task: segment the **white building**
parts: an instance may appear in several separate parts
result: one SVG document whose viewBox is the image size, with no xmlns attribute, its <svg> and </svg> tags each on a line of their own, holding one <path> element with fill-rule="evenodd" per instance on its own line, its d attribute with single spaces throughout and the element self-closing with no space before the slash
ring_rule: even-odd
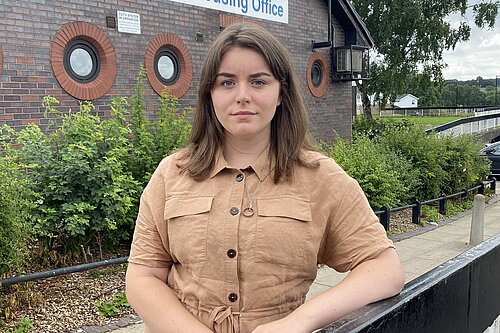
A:
<svg viewBox="0 0 500 333">
<path fill-rule="evenodd" d="M 405 94 L 403 95 L 397 96 L 397 97 L 394 103 L 394 106 L 400 108 L 407 108 L 418 107 L 418 102 L 419 98 L 411 94 Z"/>
</svg>

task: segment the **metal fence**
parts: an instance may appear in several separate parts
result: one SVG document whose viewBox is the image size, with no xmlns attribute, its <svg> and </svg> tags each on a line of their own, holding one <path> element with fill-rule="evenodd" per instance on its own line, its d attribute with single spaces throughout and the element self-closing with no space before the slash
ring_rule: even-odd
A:
<svg viewBox="0 0 500 333">
<path fill-rule="evenodd" d="M 496 189 L 496 180 L 493 178 L 487 180 L 476 186 L 450 195 L 444 195 L 440 197 L 422 202 L 415 199 L 411 204 L 400 207 L 392 208 L 385 206 L 375 213 L 379 218 L 380 223 L 384 226 L 385 230 L 390 230 L 390 219 L 391 213 L 402 211 L 408 209 L 412 209 L 412 223 L 416 224 L 420 224 L 420 216 L 422 205 L 432 205 L 437 203 L 439 207 L 439 214 L 446 215 L 446 205 L 448 200 L 457 197 L 465 198 L 469 193 L 477 191 L 478 194 L 484 194 L 485 187 L 489 186 L 493 193 Z"/>
</svg>

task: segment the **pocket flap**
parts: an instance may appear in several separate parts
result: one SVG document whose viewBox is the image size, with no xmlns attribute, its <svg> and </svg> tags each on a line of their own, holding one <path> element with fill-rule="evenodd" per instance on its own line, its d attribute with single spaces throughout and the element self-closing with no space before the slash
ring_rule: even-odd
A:
<svg viewBox="0 0 500 333">
<path fill-rule="evenodd" d="M 169 219 L 182 216 L 193 215 L 209 212 L 211 209 L 213 200 L 213 196 L 195 197 L 173 196 L 167 198 L 165 204 L 164 215 L 164 219 Z"/>
<path fill-rule="evenodd" d="M 292 218 L 298 220 L 306 222 L 312 221 L 312 218 L 310 204 L 309 202 L 304 200 L 290 197 L 281 197 L 279 198 L 273 198 L 257 199 L 257 203 L 258 215 L 261 216 L 270 217 L 275 216 Z"/>
</svg>

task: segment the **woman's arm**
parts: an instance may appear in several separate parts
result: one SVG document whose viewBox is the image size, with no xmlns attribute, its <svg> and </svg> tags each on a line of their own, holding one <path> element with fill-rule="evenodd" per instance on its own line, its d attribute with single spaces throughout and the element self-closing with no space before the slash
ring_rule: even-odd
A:
<svg viewBox="0 0 500 333">
<path fill-rule="evenodd" d="M 168 273 L 168 269 L 164 268 L 155 268 L 137 264 L 129 263 L 126 276 L 126 291 L 127 299 L 133 308 L 146 324 L 151 333 L 190 332 L 208 333 L 213 332 L 195 318 L 191 313 L 184 308 L 173 292 L 166 283 Z"/>
<path fill-rule="evenodd" d="M 360 308 L 365 305 L 396 295 L 402 290 L 404 283 L 404 273 L 398 256 L 394 248 L 388 248 L 373 259 L 365 261 L 352 270 L 339 284 L 309 300 L 285 318 L 257 327 L 252 333 L 282 332 L 299 333 L 308 333 L 325 326 Z"/>
</svg>

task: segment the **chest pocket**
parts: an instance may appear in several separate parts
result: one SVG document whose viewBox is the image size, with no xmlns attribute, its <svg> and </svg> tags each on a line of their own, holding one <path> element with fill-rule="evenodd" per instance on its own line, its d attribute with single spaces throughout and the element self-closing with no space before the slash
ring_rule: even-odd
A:
<svg viewBox="0 0 500 333">
<path fill-rule="evenodd" d="M 302 266 L 314 259 L 311 241 L 311 233 L 312 219 L 310 203 L 306 200 L 289 197 L 282 197 L 280 198 L 267 198 L 257 199 L 257 212 L 258 210 L 256 233 L 255 262 L 262 263 L 271 263 L 292 266 Z"/>
<path fill-rule="evenodd" d="M 212 196 L 199 197 L 177 196 L 172 196 L 167 198 L 165 203 L 164 218 L 167 225 L 170 250 L 170 254 L 174 260 L 183 264 L 191 264 L 205 262 L 207 255 L 207 231 L 209 219 L 209 213 L 211 209 L 213 200 Z"/>
</svg>

